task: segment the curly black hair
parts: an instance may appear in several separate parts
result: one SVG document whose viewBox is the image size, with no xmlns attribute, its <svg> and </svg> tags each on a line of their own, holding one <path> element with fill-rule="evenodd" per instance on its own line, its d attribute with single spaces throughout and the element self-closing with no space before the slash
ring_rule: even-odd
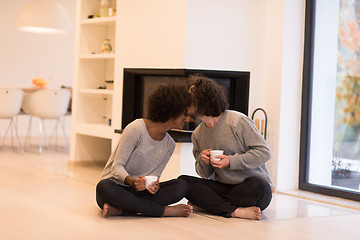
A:
<svg viewBox="0 0 360 240">
<path fill-rule="evenodd" d="M 227 109 L 230 107 L 227 100 L 225 88 L 215 82 L 214 80 L 207 77 L 202 74 L 194 74 L 189 76 L 186 83 L 187 85 L 188 91 L 192 94 L 193 104 L 196 110 L 196 114 L 200 116 L 210 116 L 217 117 Z"/>
<path fill-rule="evenodd" d="M 185 82 L 182 84 L 177 82 L 173 83 L 162 84 L 153 91 L 149 97 L 147 103 L 147 118 L 155 122 L 165 122 L 172 118 L 178 118 L 182 114 L 186 114 L 187 108 L 191 106 L 192 102 L 191 95 L 187 90 Z"/>
</svg>

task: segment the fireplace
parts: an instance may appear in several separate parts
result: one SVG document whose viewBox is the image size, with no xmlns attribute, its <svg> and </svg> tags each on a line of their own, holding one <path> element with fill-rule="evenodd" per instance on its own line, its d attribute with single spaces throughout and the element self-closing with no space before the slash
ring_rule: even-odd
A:
<svg viewBox="0 0 360 240">
<path fill-rule="evenodd" d="M 124 129 L 127 124 L 138 118 L 146 118 L 146 114 L 144 105 L 149 93 L 160 84 L 169 81 L 186 81 L 186 79 L 190 74 L 201 73 L 205 76 L 213 79 L 218 83 L 225 87 L 229 104 L 229 108 L 235 110 L 239 111 L 247 115 L 248 113 L 249 89 L 250 73 L 242 71 L 227 71 L 209 70 L 187 69 L 152 69 L 124 68 L 123 91 L 123 101 L 122 124 L 122 129 Z M 190 142 L 192 132 L 201 121 L 197 119 L 191 118 L 189 122 L 185 125 L 184 129 L 178 130 L 172 130 L 168 133 L 178 142 Z M 117 132 L 121 132 L 121 130 L 117 130 Z"/>
</svg>

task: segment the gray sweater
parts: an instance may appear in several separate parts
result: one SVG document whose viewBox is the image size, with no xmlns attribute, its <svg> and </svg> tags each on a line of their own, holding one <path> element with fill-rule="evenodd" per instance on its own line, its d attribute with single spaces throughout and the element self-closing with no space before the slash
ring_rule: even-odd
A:
<svg viewBox="0 0 360 240">
<path fill-rule="evenodd" d="M 151 138 L 147 130 L 145 123 L 143 119 L 137 119 L 128 125 L 123 132 L 121 138 L 117 147 L 108 160 L 106 165 L 103 171 L 101 179 L 107 179 L 112 178 L 117 183 L 121 185 L 125 185 L 124 180 L 129 175 L 134 178 L 136 178 L 141 175 L 152 175 L 160 177 L 161 174 L 169 160 L 175 148 L 175 142 L 167 132 L 165 136 L 161 141 L 157 141 Z"/>
<path fill-rule="evenodd" d="M 220 119 L 218 123 L 212 128 L 208 128 L 203 122 L 194 130 L 192 137 L 193 147 L 193 153 L 196 160 L 195 166 L 198 174 L 204 178 L 214 178 L 218 181 L 229 184 L 237 184 L 243 181 L 246 177 L 253 176 L 258 176 L 264 179 L 273 187 L 272 180 L 265 164 L 270 159 L 271 155 L 268 145 L 256 127 L 253 121 L 245 115 L 239 112 L 227 110 Z M 206 164 L 201 161 L 201 152 L 209 148 L 214 149 L 224 150 L 224 155 L 229 155 L 230 166 L 226 168 L 213 168 L 210 164 Z"/>
</svg>

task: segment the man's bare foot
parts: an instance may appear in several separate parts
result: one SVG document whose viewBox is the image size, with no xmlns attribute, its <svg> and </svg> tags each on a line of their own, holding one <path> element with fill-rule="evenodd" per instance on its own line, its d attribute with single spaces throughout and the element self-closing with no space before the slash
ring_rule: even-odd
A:
<svg viewBox="0 0 360 240">
<path fill-rule="evenodd" d="M 193 208 L 191 205 L 181 204 L 177 204 L 179 205 L 170 206 L 166 206 L 165 209 L 163 216 L 181 217 L 186 217 L 191 216 L 189 215 L 193 212 Z"/>
<path fill-rule="evenodd" d="M 190 202 L 186 203 L 191 206 L 192 206 L 193 210 L 193 212 L 206 212 L 206 210 L 195 205 Z"/>
<path fill-rule="evenodd" d="M 106 202 L 103 206 L 103 209 L 102 214 L 104 218 L 105 218 L 113 216 L 117 216 L 122 215 L 122 209 L 118 209 L 113 207 L 107 203 Z"/>
<path fill-rule="evenodd" d="M 261 220 L 261 213 L 260 208 L 259 208 L 255 206 L 251 206 L 253 207 L 247 207 L 241 208 L 243 207 L 239 207 L 230 215 L 233 217 L 250 219 L 255 220 Z"/>
</svg>

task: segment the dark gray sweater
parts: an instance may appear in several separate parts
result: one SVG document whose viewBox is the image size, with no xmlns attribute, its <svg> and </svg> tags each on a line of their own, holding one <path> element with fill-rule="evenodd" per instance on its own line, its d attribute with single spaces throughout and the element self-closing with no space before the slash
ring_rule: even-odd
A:
<svg viewBox="0 0 360 240">
<path fill-rule="evenodd" d="M 264 179 L 273 187 L 272 180 L 265 164 L 270 159 L 271 155 L 269 147 L 267 143 L 259 132 L 252 120 L 245 115 L 239 112 L 227 110 L 213 128 L 208 128 L 203 122 L 198 126 L 193 133 L 192 137 L 193 147 L 193 153 L 196 160 L 195 166 L 198 174 L 204 178 L 209 178 L 213 177 L 218 181 L 229 184 L 237 184 L 243 181 L 246 177 L 253 176 L 258 176 Z M 224 155 L 229 155 L 230 166 L 222 169 L 214 168 L 209 164 L 201 163 L 201 152 L 209 148 L 224 150 Z"/>
</svg>

